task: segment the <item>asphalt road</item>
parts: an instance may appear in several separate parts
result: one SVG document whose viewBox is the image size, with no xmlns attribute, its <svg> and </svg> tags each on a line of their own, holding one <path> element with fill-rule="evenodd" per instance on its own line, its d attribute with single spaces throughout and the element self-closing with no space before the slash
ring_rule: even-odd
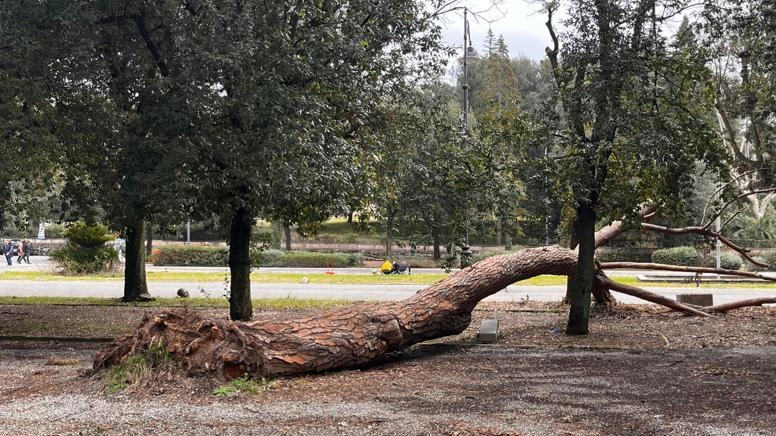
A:
<svg viewBox="0 0 776 436">
<path fill-rule="evenodd" d="M 303 299 L 327 299 L 334 298 L 361 301 L 398 300 L 407 298 L 427 285 L 391 284 L 369 285 L 287 284 L 253 283 L 250 291 L 254 298 L 293 297 Z M 111 281 L 56 281 L 0 280 L 0 296 L 48 296 L 118 298 L 123 295 L 123 282 L 119 280 Z M 673 298 L 682 293 L 713 293 L 715 304 L 771 295 L 776 291 L 776 282 L 771 289 L 723 288 L 706 288 L 700 289 L 683 287 L 649 288 L 654 292 Z M 174 298 L 179 287 L 186 289 L 192 298 L 201 297 L 222 297 L 227 291 L 224 282 L 150 282 L 149 286 L 152 296 Z M 536 286 L 515 284 L 485 299 L 485 301 L 519 301 L 524 300 L 559 301 L 565 293 L 565 286 Z M 340 268 L 336 269 L 316 268 L 261 268 L 263 272 L 293 271 L 314 274 L 328 271 L 337 274 L 364 274 L 364 268 Z M 46 257 L 33 257 L 29 265 L 24 264 L 0 265 L 0 274 L 8 270 L 50 270 L 50 265 Z M 163 270 L 174 271 L 178 270 L 225 272 L 225 268 L 156 267 L 148 266 L 149 271 Z M 614 294 L 618 300 L 627 303 L 644 301 L 622 294 Z M 417 269 L 412 274 L 440 272 L 436 269 Z M 631 271 L 619 274 L 635 274 Z"/>
</svg>

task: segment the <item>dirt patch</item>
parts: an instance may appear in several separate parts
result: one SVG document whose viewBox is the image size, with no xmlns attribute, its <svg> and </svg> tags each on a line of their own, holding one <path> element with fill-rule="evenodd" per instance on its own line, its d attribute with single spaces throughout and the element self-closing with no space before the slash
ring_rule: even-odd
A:
<svg viewBox="0 0 776 436">
<path fill-rule="evenodd" d="M 277 381 L 275 388 L 257 396 L 214 397 L 215 381 L 161 375 L 147 387 L 130 393 L 107 394 L 102 379 L 82 376 L 102 343 L 84 341 L 114 336 L 131 331 L 143 316 L 144 309 L 115 307 L 0 306 L 0 335 L 7 337 L 33 333 L 45 340 L 23 338 L 0 340 L 0 434 L 68 434 L 150 434 L 441 435 L 776 435 L 776 381 L 776 308 L 753 308 L 703 319 L 665 312 L 653 306 L 631 306 L 612 311 L 596 311 L 591 322 L 591 335 L 571 338 L 561 333 L 565 322 L 565 308 L 552 304 L 530 302 L 525 304 L 481 304 L 474 314 L 470 329 L 457 336 L 420 344 L 366 368 Z M 474 339 L 483 318 L 499 319 L 501 336 L 496 344 L 478 344 Z M 287 319 L 307 315 L 305 311 L 257 312 L 256 319 Z M 71 342 L 54 339 L 71 335 L 85 340 Z M 224 317 L 226 312 L 205 310 L 207 316 Z M 24 330 L 37 322 L 38 330 Z"/>
</svg>

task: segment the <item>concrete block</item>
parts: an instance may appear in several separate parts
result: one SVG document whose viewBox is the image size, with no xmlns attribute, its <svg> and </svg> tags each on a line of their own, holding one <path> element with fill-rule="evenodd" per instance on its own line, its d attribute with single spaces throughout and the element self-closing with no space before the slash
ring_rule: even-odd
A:
<svg viewBox="0 0 776 436">
<path fill-rule="evenodd" d="M 679 303 L 688 304 L 699 306 L 713 306 L 713 294 L 677 294 L 677 300 Z"/>
<path fill-rule="evenodd" d="M 481 324 L 481 326 L 477 338 L 478 342 L 488 343 L 492 343 L 497 341 L 498 336 L 499 332 L 499 320 L 493 319 L 484 319 Z"/>
</svg>

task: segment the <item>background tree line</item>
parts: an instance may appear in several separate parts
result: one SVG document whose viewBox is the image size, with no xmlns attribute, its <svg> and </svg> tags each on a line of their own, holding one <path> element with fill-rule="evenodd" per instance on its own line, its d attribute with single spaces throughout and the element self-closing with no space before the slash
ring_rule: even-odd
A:
<svg viewBox="0 0 776 436">
<path fill-rule="evenodd" d="M 231 317 L 250 319 L 250 249 L 256 245 L 251 225 L 260 217 L 310 234 L 332 214 L 384 221 L 387 255 L 397 234 L 410 244 L 431 245 L 436 259 L 475 238 L 510 247 L 515 237 L 580 245 L 580 262 L 569 294 L 582 310 L 589 306 L 593 255 L 592 234 L 601 221 L 633 216 L 644 203 L 658 203 L 674 222 L 693 222 L 702 212 L 697 193 L 720 191 L 718 206 L 743 191 L 762 190 L 727 224 L 747 238 L 773 238 L 773 98 L 773 5 L 766 0 L 718 2 L 688 9 L 684 2 L 575 0 L 544 5 L 553 42 L 544 61 L 512 58 L 501 36 L 489 34 L 467 72 L 471 98 L 469 131 L 461 128 L 461 67 L 452 86 L 443 79 L 446 58 L 455 50 L 443 45 L 438 17 L 458 6 L 441 1 L 430 5 L 411 0 L 292 1 L 264 2 L 231 0 L 158 2 L 137 0 L 6 2 L 0 8 L 0 136 L 4 146 L 0 190 L 4 221 L 21 223 L 42 217 L 59 221 L 105 222 L 128 239 L 124 300 L 146 299 L 143 242 L 151 225 L 163 230 L 186 220 L 207 221 L 222 229 L 229 244 Z M 554 17 L 562 10 L 568 18 L 559 24 Z"/>
</svg>

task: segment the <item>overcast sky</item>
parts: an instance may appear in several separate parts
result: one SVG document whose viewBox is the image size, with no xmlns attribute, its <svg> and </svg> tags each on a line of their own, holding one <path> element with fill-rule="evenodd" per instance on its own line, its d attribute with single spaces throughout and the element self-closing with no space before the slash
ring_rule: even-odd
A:
<svg viewBox="0 0 776 436">
<path fill-rule="evenodd" d="M 545 56 L 544 50 L 551 42 L 545 24 L 546 16 L 539 11 L 540 5 L 523 0 L 502 0 L 499 6 L 483 13 L 480 18 L 469 12 L 469 17 L 472 45 L 477 51 L 482 52 L 488 29 L 492 29 L 495 36 L 503 35 L 509 49 L 510 56 L 514 58 L 523 55 L 536 60 L 541 60 Z M 449 44 L 459 47 L 463 45 L 463 12 L 448 13 L 443 21 L 444 37 Z M 460 5 L 465 6 L 472 12 L 486 11 L 492 0 L 461 0 Z"/>
</svg>

